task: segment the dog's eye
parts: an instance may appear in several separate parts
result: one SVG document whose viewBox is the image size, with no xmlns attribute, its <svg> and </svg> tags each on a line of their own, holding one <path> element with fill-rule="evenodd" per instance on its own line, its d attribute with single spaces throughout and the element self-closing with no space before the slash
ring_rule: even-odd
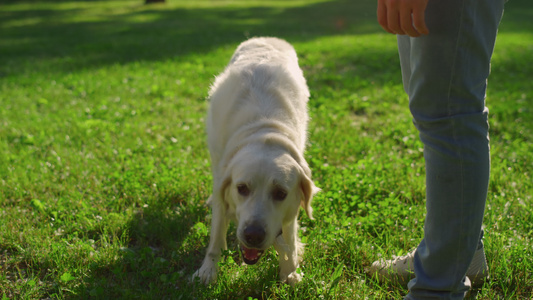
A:
<svg viewBox="0 0 533 300">
<path fill-rule="evenodd" d="M 249 195 L 250 192 L 249 189 L 246 184 L 240 184 L 238 185 L 237 186 L 237 190 L 240 195 L 245 197 Z"/>
<path fill-rule="evenodd" d="M 287 194 L 288 193 L 284 190 L 280 188 L 276 188 L 273 192 L 272 194 L 272 198 L 277 201 L 282 201 L 286 198 Z"/>
</svg>

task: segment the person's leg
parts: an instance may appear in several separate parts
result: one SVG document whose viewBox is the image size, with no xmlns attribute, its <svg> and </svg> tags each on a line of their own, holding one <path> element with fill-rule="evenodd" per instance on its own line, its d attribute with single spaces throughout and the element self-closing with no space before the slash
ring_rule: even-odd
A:
<svg viewBox="0 0 533 300">
<path fill-rule="evenodd" d="M 427 212 L 424 230 L 424 238 L 418 247 L 414 257 L 415 278 L 409 284 L 407 299 L 420 299 L 432 297 L 448 299 L 462 299 L 469 287 L 465 280 L 465 274 L 478 245 L 487 193 L 490 167 L 487 110 L 484 103 L 487 79 L 490 69 L 490 61 L 498 27 L 503 11 L 503 0 L 430 0 L 426 12 L 426 21 L 430 31 L 429 35 L 416 38 L 399 36 L 398 40 L 404 85 L 409 97 L 412 115 L 424 146 L 424 155 L 426 166 L 426 204 Z"/>
</svg>

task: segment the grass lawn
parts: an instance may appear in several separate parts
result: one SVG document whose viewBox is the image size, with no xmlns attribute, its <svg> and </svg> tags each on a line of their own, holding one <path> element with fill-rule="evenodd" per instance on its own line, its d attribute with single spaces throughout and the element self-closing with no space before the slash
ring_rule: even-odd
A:
<svg viewBox="0 0 533 300">
<path fill-rule="evenodd" d="M 145 6 L 141 0 L 78 1 L 70 0 L 9 0 L 0 2 L 0 299 L 74 298 L 215 299 L 400 299 L 407 288 L 366 276 L 364 270 L 377 258 L 405 254 L 419 243 L 423 232 L 425 193 L 422 147 L 408 109 L 408 101 L 402 87 L 395 37 L 382 31 L 375 20 L 375 1 L 323 1 L 167 0 L 166 4 Z M 242 267 L 232 228 L 228 237 L 229 250 L 225 252 L 218 281 L 210 286 L 189 283 L 189 277 L 201 264 L 209 238 L 210 214 L 205 204 L 212 182 L 204 126 L 208 86 L 229 60 L 236 46 L 250 36 L 278 36 L 294 44 L 311 91 L 309 141 L 306 155 L 316 183 L 322 190 L 313 202 L 315 221 L 300 213 L 301 237 L 307 245 L 301 270 L 306 276 L 295 288 L 278 282 L 278 262 L 273 249 L 255 266 Z M 495 50 L 487 99 L 490 110 L 492 162 L 492 175 L 484 223 L 486 252 L 492 278 L 469 296 L 476 299 L 531 299 L 533 295 L 533 20 L 533 7 L 529 0 L 511 0 L 507 5 Z"/>
</svg>

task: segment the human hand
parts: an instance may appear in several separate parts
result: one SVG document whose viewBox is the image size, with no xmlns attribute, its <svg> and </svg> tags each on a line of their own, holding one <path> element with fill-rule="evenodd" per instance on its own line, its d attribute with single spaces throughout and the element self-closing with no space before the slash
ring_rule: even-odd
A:
<svg viewBox="0 0 533 300">
<path fill-rule="evenodd" d="M 378 0 L 377 14 L 378 22 L 387 32 L 394 34 L 404 35 L 406 34 L 412 37 L 417 37 L 423 34 L 430 34 L 425 22 L 425 11 L 428 1 L 429 0 Z"/>
</svg>

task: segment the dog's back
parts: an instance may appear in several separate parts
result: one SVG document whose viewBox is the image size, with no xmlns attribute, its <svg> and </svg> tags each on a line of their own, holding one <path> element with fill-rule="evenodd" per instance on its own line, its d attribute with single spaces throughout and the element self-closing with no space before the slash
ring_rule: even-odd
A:
<svg viewBox="0 0 533 300">
<path fill-rule="evenodd" d="M 231 59 L 229 65 L 245 65 L 263 63 L 267 61 L 270 63 L 276 63 L 276 62 L 284 64 L 290 60 L 290 63 L 297 63 L 298 59 L 294 48 L 287 42 L 278 38 L 268 37 L 252 38 L 244 42 L 239 45 Z M 274 49 L 277 51 L 272 51 Z"/>
<path fill-rule="evenodd" d="M 238 47 L 224 72 L 217 77 L 210 91 L 210 108 L 207 121 L 208 135 L 208 141 L 213 165 L 218 164 L 224 152 L 228 150 L 228 141 L 245 126 L 263 121 L 280 122 L 286 125 L 286 135 L 291 135 L 297 148 L 302 151 L 305 147 L 307 120 L 308 122 L 307 105 L 309 93 L 302 71 L 299 67 L 296 52 L 290 44 L 277 38 L 254 38 L 244 42 Z"/>
</svg>

